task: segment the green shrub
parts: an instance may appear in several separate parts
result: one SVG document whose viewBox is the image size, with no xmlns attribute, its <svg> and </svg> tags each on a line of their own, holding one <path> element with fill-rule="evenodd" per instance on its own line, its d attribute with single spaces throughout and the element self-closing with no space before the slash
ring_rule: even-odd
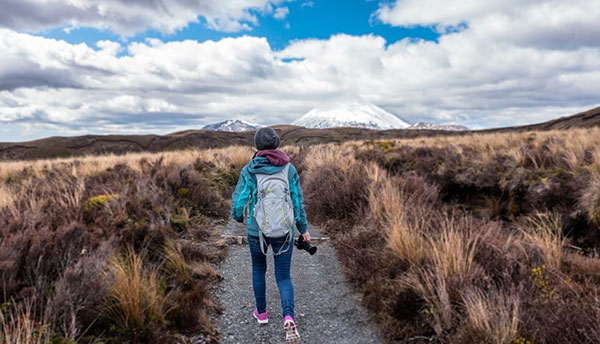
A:
<svg viewBox="0 0 600 344">
<path fill-rule="evenodd" d="M 115 194 L 102 194 L 104 195 L 100 195 L 93 197 L 92 197 L 87 200 L 86 201 L 83 206 L 84 211 L 89 212 L 100 208 L 104 206 L 111 200 L 115 199 L 119 196 Z"/>
</svg>

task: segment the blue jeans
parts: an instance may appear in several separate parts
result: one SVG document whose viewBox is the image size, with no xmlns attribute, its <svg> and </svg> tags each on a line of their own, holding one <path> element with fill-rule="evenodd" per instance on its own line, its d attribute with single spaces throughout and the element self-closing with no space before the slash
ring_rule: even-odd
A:
<svg viewBox="0 0 600 344">
<path fill-rule="evenodd" d="M 290 246 L 287 252 L 278 255 L 274 255 L 274 268 L 275 276 L 280 294 L 283 317 L 287 315 L 294 317 L 294 296 L 293 287 L 290 275 L 290 271 L 293 248 L 293 244 L 289 243 Z M 248 241 L 251 255 L 252 265 L 252 281 L 255 298 L 256 306 L 259 313 L 264 313 L 266 310 L 266 293 L 265 276 L 267 268 L 267 256 L 261 252 L 259 237 L 248 235 Z M 265 237 L 265 244 L 271 247 L 274 252 L 278 252 L 285 242 L 286 236 L 279 238 L 269 238 Z M 287 243 L 283 250 L 287 248 Z"/>
</svg>

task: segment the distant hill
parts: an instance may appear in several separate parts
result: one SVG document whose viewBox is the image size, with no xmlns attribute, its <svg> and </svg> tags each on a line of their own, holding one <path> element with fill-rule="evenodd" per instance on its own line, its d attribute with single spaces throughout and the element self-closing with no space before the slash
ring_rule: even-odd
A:
<svg viewBox="0 0 600 344">
<path fill-rule="evenodd" d="M 155 152 L 176 150 L 194 147 L 201 148 L 214 148 L 235 145 L 253 145 L 254 131 L 235 132 L 200 130 L 187 130 L 166 135 L 91 135 L 72 137 L 52 137 L 33 141 L 14 143 L 0 143 L 0 160 L 15 160 L 49 158 L 102 154 L 112 153 L 117 154 L 146 151 Z M 273 126 L 282 138 L 282 145 L 294 144 L 305 145 L 353 140 L 363 140 L 423 137 L 445 135 L 469 135 L 472 131 L 423 130 L 373 130 L 362 128 L 347 128 L 313 129 L 290 125 Z M 514 131 L 564 129 L 600 126 L 600 107 L 574 115 L 538 124 L 523 126 L 482 130 L 477 132 Z"/>
<path fill-rule="evenodd" d="M 517 126 L 501 128 L 497 128 L 482 130 L 483 132 L 496 131 L 518 131 L 541 130 L 558 130 L 576 128 L 583 128 L 600 126 L 600 107 L 596 107 L 596 108 L 583 112 L 574 115 L 561 117 L 560 118 L 541 123 L 521 126 Z"/>
<path fill-rule="evenodd" d="M 233 132 L 201 130 L 188 130 L 165 135 L 91 135 L 72 137 L 52 137 L 33 141 L 14 143 L 0 143 L 0 160 L 16 160 L 50 158 L 104 154 L 120 154 L 147 151 L 153 152 L 168 151 L 195 147 L 200 148 L 215 148 L 233 145 L 253 145 L 253 139 L 255 131 Z M 313 129 L 290 125 L 273 126 L 278 132 L 281 137 L 283 146 L 290 144 L 306 145 L 354 140 L 360 140 L 422 137 L 427 136 L 453 134 L 449 132 L 394 130 L 385 130 L 381 131 L 358 128 Z"/>
<path fill-rule="evenodd" d="M 465 126 L 453 124 L 435 124 L 423 122 L 417 122 L 406 129 L 419 130 L 434 130 L 457 131 L 464 131 L 469 130 L 469 128 Z"/>
<path fill-rule="evenodd" d="M 250 123 L 240 120 L 228 120 L 222 122 L 211 124 L 206 125 L 201 129 L 215 131 L 240 132 L 243 131 L 255 130 L 263 126 Z"/>
</svg>

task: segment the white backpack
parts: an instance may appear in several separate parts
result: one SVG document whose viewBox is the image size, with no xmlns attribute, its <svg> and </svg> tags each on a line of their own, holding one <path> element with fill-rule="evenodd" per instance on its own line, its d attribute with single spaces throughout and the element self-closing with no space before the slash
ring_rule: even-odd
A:
<svg viewBox="0 0 600 344">
<path fill-rule="evenodd" d="M 279 172 L 271 175 L 263 174 L 256 174 L 257 182 L 257 199 L 254 211 L 254 216 L 259 228 L 259 234 L 261 247 L 261 251 L 266 254 L 264 246 L 264 237 L 274 238 L 287 235 L 286 241 L 279 250 L 276 255 L 286 252 L 290 247 L 293 236 L 294 216 L 294 210 L 291 197 L 288 177 L 289 163 Z M 288 243 L 287 249 L 283 250 L 286 243 Z"/>
</svg>

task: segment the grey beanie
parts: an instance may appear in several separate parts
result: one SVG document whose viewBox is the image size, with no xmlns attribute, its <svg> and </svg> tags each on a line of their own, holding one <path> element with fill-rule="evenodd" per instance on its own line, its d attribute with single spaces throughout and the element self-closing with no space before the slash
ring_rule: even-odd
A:
<svg viewBox="0 0 600 344">
<path fill-rule="evenodd" d="M 258 150 L 275 149 L 279 147 L 280 142 L 280 138 L 275 130 L 269 127 L 263 127 L 257 131 L 255 135 L 254 140 L 255 145 Z"/>
</svg>

